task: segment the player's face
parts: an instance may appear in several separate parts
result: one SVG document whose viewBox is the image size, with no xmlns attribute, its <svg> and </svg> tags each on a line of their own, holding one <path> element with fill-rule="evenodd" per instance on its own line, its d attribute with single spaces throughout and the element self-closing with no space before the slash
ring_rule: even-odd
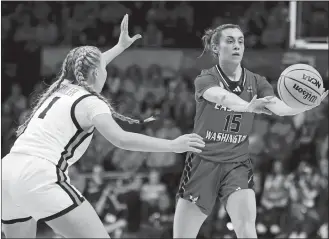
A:
<svg viewBox="0 0 329 239">
<path fill-rule="evenodd" d="M 219 46 L 219 56 L 221 60 L 237 63 L 240 63 L 242 59 L 244 52 L 245 47 L 244 46 L 244 36 L 242 32 L 239 29 L 235 28 L 230 28 L 222 31 Z"/>
</svg>

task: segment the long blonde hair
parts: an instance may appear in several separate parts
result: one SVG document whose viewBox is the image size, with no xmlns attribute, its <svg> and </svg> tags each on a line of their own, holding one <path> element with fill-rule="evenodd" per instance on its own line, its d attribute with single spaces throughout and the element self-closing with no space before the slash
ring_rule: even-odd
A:
<svg viewBox="0 0 329 239">
<path fill-rule="evenodd" d="M 35 113 L 46 100 L 50 96 L 59 89 L 62 83 L 67 77 L 68 75 L 75 79 L 70 83 L 80 85 L 90 93 L 106 103 L 110 109 L 113 116 L 121 120 L 126 121 L 130 123 L 140 123 L 150 121 L 150 118 L 143 121 L 135 119 L 130 118 L 116 112 L 113 108 L 108 100 L 103 96 L 99 93 L 94 90 L 87 82 L 87 78 L 88 74 L 91 70 L 96 68 L 100 64 L 101 56 L 101 51 L 97 47 L 89 46 L 85 46 L 81 47 L 75 48 L 69 52 L 64 60 L 61 68 L 61 72 L 57 79 L 44 93 L 39 96 L 33 109 L 23 124 L 19 126 L 16 132 L 17 136 L 23 133 Z"/>
<path fill-rule="evenodd" d="M 213 56 L 213 57 L 218 58 L 218 53 L 217 53 L 212 50 L 212 46 L 213 44 L 218 45 L 220 41 L 221 33 L 223 30 L 233 28 L 239 29 L 242 33 L 243 32 L 239 25 L 231 24 L 224 24 L 219 26 L 214 29 L 210 29 L 206 30 L 204 36 L 203 34 L 202 40 L 204 47 L 203 51 L 200 57 L 206 52 L 208 51 L 209 53 L 210 51 Z"/>
</svg>

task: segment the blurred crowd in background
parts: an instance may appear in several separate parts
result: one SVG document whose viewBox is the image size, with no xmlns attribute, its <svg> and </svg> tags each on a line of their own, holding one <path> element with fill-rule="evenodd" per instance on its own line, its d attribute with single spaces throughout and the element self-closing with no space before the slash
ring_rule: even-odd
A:
<svg viewBox="0 0 329 239">
<path fill-rule="evenodd" d="M 68 45 L 73 46 L 89 44 L 101 47 L 116 44 L 120 31 L 120 22 L 124 13 L 130 13 L 129 27 L 132 34 L 142 33 L 143 39 L 132 47 L 200 48 L 200 38 L 205 28 L 231 22 L 239 24 L 245 32 L 247 48 L 285 48 L 288 38 L 288 5 L 284 2 L 244 2 L 236 3 L 222 2 L 220 8 L 213 2 L 89 2 L 2 2 L 2 83 L 8 85 L 2 95 L 1 120 L 1 157 L 8 153 L 15 139 L 15 130 L 28 114 L 36 98 L 46 87 L 40 75 L 40 61 L 31 61 L 27 58 L 39 53 L 41 47 Z M 309 237 L 328 238 L 328 103 L 328 99 L 318 107 L 297 116 L 280 117 L 256 115 L 252 134 L 249 139 L 251 156 L 254 164 L 254 176 L 258 207 L 257 230 L 260 238 L 305 238 Z M 112 237 L 136 238 L 149 237 L 171 238 L 176 194 L 185 159 L 185 154 L 163 153 L 147 153 L 127 151 L 114 147 L 96 131 L 93 141 L 82 159 L 70 168 L 71 181 L 93 205 Z M 117 111 L 130 117 L 141 118 L 157 115 L 159 120 L 141 125 L 117 121 L 125 130 L 170 139 L 192 131 L 195 111 L 193 76 L 172 69 L 172 77 L 164 76 L 161 66 L 152 65 L 145 70 L 134 64 L 123 70 L 110 64 L 107 69 L 108 78 L 102 94 L 110 98 Z M 229 218 L 222 204 L 218 202 L 211 215 L 201 228 L 199 238 L 236 238 Z M 310 6 L 308 22 L 303 23 L 309 35 L 327 34 L 328 26 L 318 23 L 326 12 L 328 19 L 328 7 L 319 2 Z M 40 235 L 56 236 L 42 223 L 39 227 Z"/>
</svg>

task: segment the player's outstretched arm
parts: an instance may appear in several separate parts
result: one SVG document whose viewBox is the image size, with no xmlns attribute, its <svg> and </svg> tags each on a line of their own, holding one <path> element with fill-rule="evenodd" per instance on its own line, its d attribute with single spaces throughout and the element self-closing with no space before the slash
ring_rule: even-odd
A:
<svg viewBox="0 0 329 239">
<path fill-rule="evenodd" d="M 296 108 L 292 108 L 287 105 L 277 97 L 271 96 L 264 97 L 272 102 L 272 104 L 270 104 L 266 105 L 267 110 L 268 109 L 275 114 L 281 116 L 292 115 L 296 115 L 302 113 L 306 111 L 314 108 L 320 105 L 321 102 L 327 97 L 328 93 L 328 91 L 327 91 L 323 93 L 318 103 L 312 106 L 300 109 Z"/>
<path fill-rule="evenodd" d="M 195 134 L 191 134 L 183 135 L 173 140 L 161 139 L 140 134 L 128 132 L 123 130 L 115 121 L 110 114 L 106 113 L 95 116 L 92 120 L 93 124 L 100 133 L 109 141 L 116 146 L 123 149 L 127 150 L 149 152 L 170 152 L 181 153 L 189 151 L 192 152 L 200 153 L 205 144 L 201 136 Z"/>
<path fill-rule="evenodd" d="M 121 23 L 121 30 L 119 39 L 118 43 L 114 47 L 107 51 L 101 54 L 107 64 L 109 64 L 113 59 L 119 55 L 134 42 L 142 37 L 140 34 L 138 34 L 132 37 L 133 38 L 129 37 L 128 28 L 128 14 L 126 14 L 123 19 Z"/>
<path fill-rule="evenodd" d="M 241 112 L 249 112 L 258 113 L 271 114 L 271 112 L 264 107 L 269 104 L 271 103 L 268 99 L 262 98 L 257 99 L 255 95 L 251 102 L 248 102 L 244 100 L 235 94 L 228 91 L 218 86 L 213 86 L 215 87 L 211 87 L 204 92 L 203 95 L 204 98 L 209 101 L 229 108 L 234 111 Z"/>
</svg>

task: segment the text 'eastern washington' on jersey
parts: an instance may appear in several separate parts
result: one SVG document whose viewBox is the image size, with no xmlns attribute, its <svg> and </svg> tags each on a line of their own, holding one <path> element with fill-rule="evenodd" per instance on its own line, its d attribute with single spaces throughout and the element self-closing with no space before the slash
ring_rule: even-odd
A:
<svg viewBox="0 0 329 239">
<path fill-rule="evenodd" d="M 196 114 L 194 122 L 194 132 L 202 136 L 206 142 L 206 146 L 199 155 L 204 159 L 217 162 L 241 162 L 249 159 L 248 148 L 248 137 L 252 131 L 254 115 L 253 113 L 239 112 L 235 112 L 228 108 L 208 101 L 203 98 L 203 93 L 208 89 L 212 87 L 221 87 L 232 93 L 236 94 L 245 101 L 250 102 L 255 94 L 259 97 L 273 96 L 274 92 L 272 87 L 264 77 L 253 73 L 242 67 L 242 73 L 239 81 L 231 81 L 224 73 L 218 65 L 207 70 L 203 70 L 200 75 L 196 78 L 195 83 Z"/>
</svg>

